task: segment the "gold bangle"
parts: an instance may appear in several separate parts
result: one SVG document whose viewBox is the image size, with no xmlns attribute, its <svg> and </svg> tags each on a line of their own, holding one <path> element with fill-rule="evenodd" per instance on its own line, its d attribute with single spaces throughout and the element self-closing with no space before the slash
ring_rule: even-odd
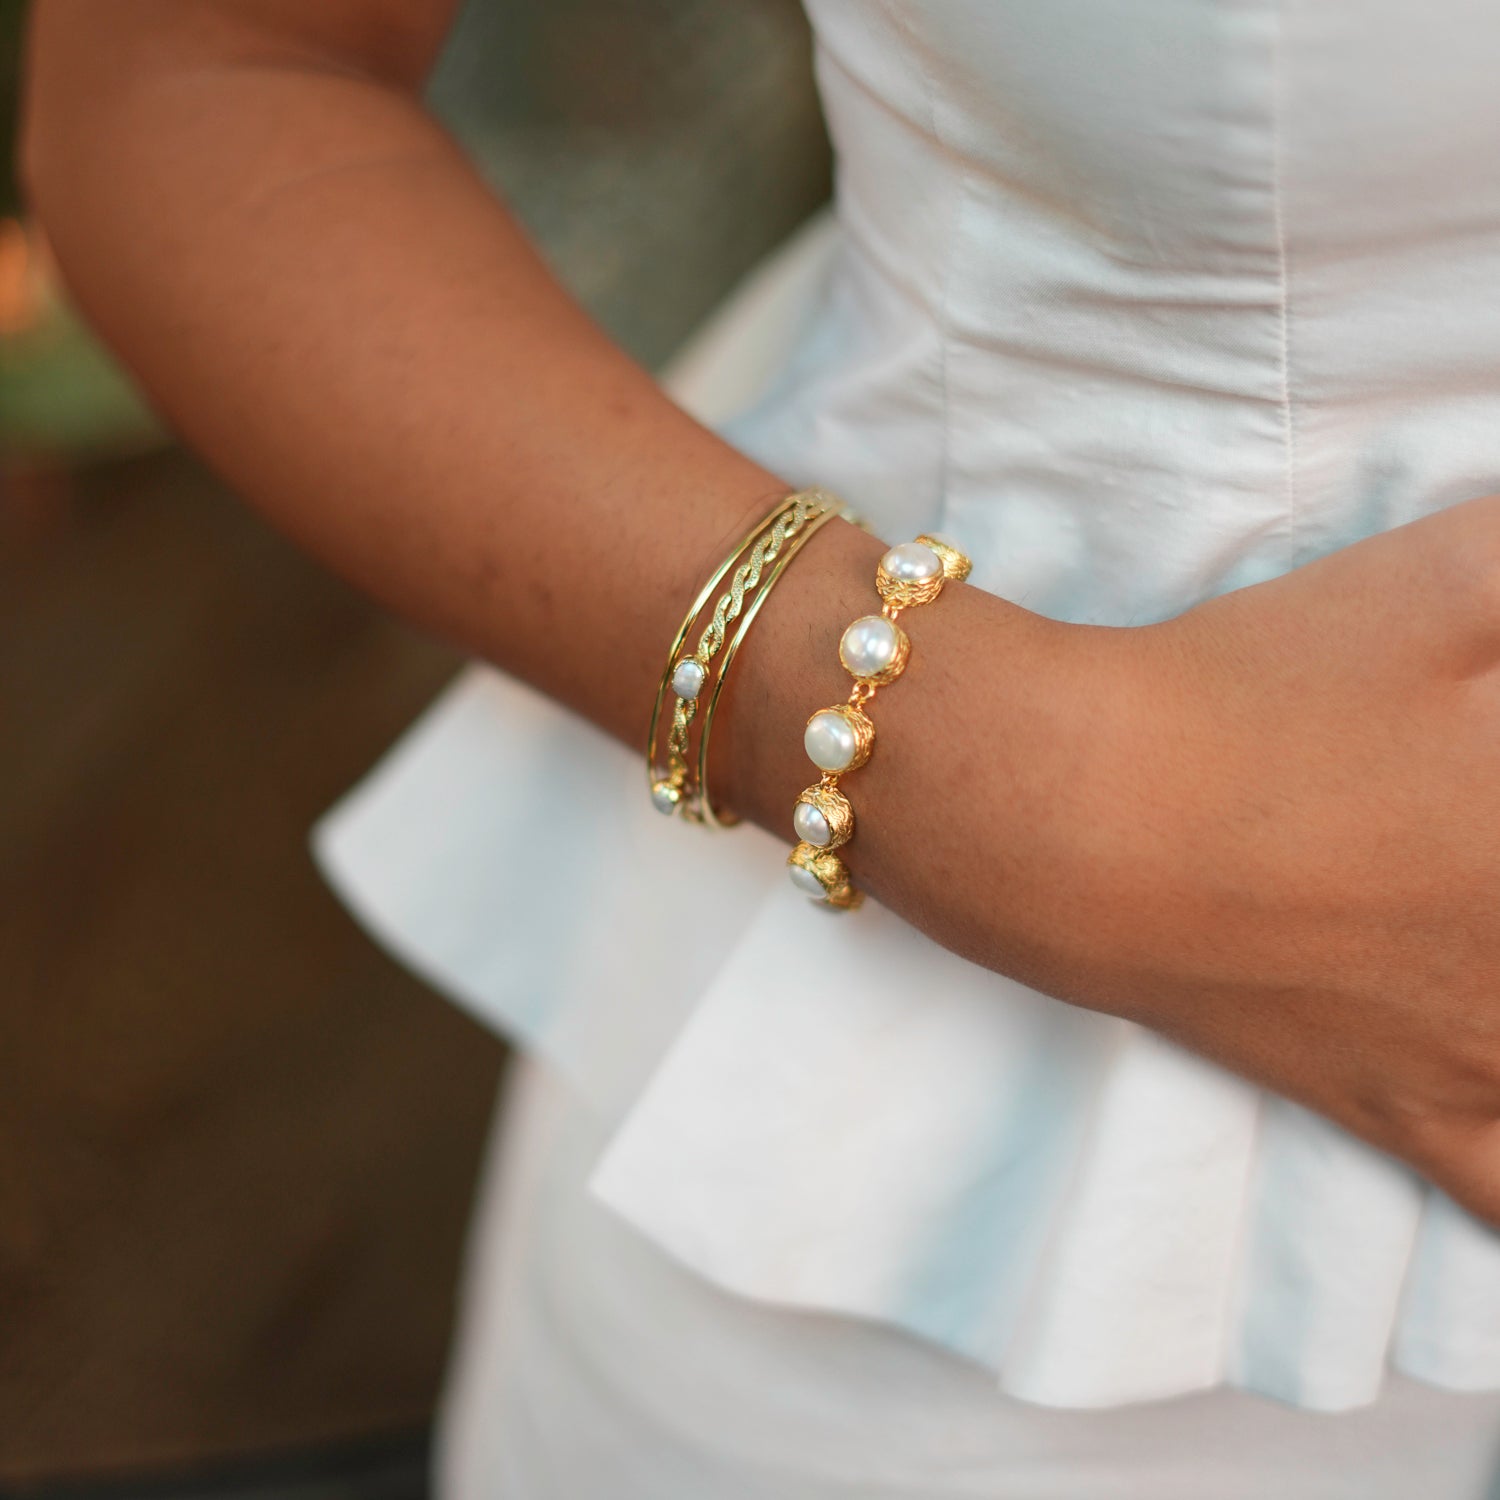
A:
<svg viewBox="0 0 1500 1500">
<path fill-rule="evenodd" d="M 698 743 L 696 796 L 702 821 L 713 827 L 729 827 L 740 821 L 734 814 L 722 815 L 714 808 L 708 785 L 708 757 L 714 714 L 728 677 L 732 663 L 754 620 L 781 575 L 800 550 L 820 528 L 840 514 L 842 506 L 832 505 L 809 521 L 789 543 L 764 580 L 753 602 L 745 612 L 734 637 L 727 647 L 705 710 Z"/>
<path fill-rule="evenodd" d="M 807 722 L 803 745 L 822 776 L 800 794 L 792 812 L 798 842 L 787 859 L 790 877 L 800 890 L 834 909 L 853 909 L 862 899 L 841 856 L 832 852 L 848 843 L 855 832 L 854 810 L 839 785 L 839 778 L 863 766 L 874 752 L 875 730 L 866 709 L 881 687 L 897 679 L 907 666 L 912 643 L 896 621 L 902 610 L 935 601 L 947 582 L 966 579 L 972 566 L 968 557 L 946 539 L 927 535 L 887 550 L 877 567 L 876 588 L 883 602 L 880 613 L 859 617 L 844 631 L 839 644 L 840 661 L 855 681 L 847 702 L 816 711 Z"/>
<path fill-rule="evenodd" d="M 729 625 L 740 616 L 746 598 L 761 584 L 764 571 L 807 526 L 842 510 L 843 504 L 823 490 L 809 490 L 782 496 L 765 516 L 740 540 L 700 590 L 674 638 L 652 710 L 647 737 L 647 775 L 653 805 L 666 814 L 680 812 L 694 821 L 703 821 L 701 790 L 694 785 L 688 755 L 691 725 Z M 692 654 L 681 653 L 695 622 L 736 562 L 748 549 L 749 557 L 736 569 L 729 589 L 720 596 Z M 667 736 L 667 763 L 664 769 L 657 761 L 657 743 L 668 690 L 677 695 Z M 724 680 L 721 668 L 715 692 Z M 771 574 L 779 576 L 779 565 Z"/>
<path fill-rule="evenodd" d="M 793 507 L 796 495 L 785 495 L 778 498 L 771 510 L 746 532 L 699 591 L 673 639 L 650 717 L 646 749 L 648 783 L 654 805 L 665 814 L 675 812 L 683 805 L 686 788 L 687 765 L 669 763 L 665 771 L 656 763 L 657 743 L 662 711 L 675 675 L 693 658 L 681 658 L 681 651 L 695 621 L 720 583 L 729 573 L 738 558 L 784 513 Z"/>
</svg>

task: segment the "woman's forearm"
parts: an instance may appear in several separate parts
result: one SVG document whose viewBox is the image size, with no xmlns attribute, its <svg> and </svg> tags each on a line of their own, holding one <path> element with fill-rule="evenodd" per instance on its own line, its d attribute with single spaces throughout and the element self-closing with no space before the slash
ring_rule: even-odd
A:
<svg viewBox="0 0 1500 1500">
<path fill-rule="evenodd" d="M 510 216 L 419 102 L 420 80 L 443 35 L 449 0 L 130 0 L 41 0 L 36 10 L 26 155 L 35 201 L 75 295 L 179 431 L 273 522 L 383 601 L 535 684 L 633 745 L 642 737 L 666 646 L 701 580 L 781 482 L 681 413 L 557 286 Z M 1072 901 L 1065 856 L 1090 780 L 1082 771 L 1093 693 L 1076 688 L 1054 626 L 971 587 L 956 587 L 913 622 L 914 657 L 899 690 L 880 699 L 880 752 L 859 775 L 859 836 L 849 851 L 857 883 L 970 957 L 1084 998 L 1049 952 Z M 838 521 L 813 538 L 758 618 L 715 731 L 714 788 L 736 810 L 786 835 L 793 798 L 815 776 L 800 747 L 804 718 L 849 690 L 834 648 L 843 625 L 872 608 L 877 541 Z"/>
<path fill-rule="evenodd" d="M 27 159 L 36 202 L 74 294 L 176 428 L 276 525 L 387 604 L 537 685 L 632 745 L 640 743 L 668 643 L 704 576 L 784 483 L 679 411 L 558 287 L 510 216 L 420 104 L 417 88 L 444 29 L 441 14 L 414 36 L 410 0 L 390 0 L 408 30 L 397 39 L 368 22 L 382 0 L 333 0 L 289 12 L 278 0 L 133 0 L 130 6 L 44 0 L 37 12 Z M 801 748 L 802 720 L 848 691 L 834 648 L 844 623 L 871 609 L 878 540 L 839 520 L 814 537 L 761 615 L 726 696 L 714 742 L 714 787 L 722 801 L 785 835 L 793 799 L 812 774 Z M 983 644 L 995 624 L 1041 621 L 972 588 L 956 588 L 921 626 L 930 639 L 894 709 L 881 762 L 862 775 L 872 831 L 903 801 L 900 718 L 938 714 L 959 683 L 1022 667 L 1013 641 L 998 653 Z M 896 846 L 861 837 L 860 876 L 879 892 L 882 867 L 900 875 L 893 897 L 926 880 L 978 879 L 977 852 L 920 855 Z M 946 735 L 951 754 L 972 759 L 962 735 Z"/>
<path fill-rule="evenodd" d="M 404 47 L 420 61 L 405 77 L 381 71 L 378 49 L 328 24 L 338 5 L 306 6 L 306 24 L 261 4 L 59 2 L 39 7 L 27 160 L 37 208 L 74 294 L 174 427 L 279 527 L 386 603 L 535 683 L 618 735 L 639 738 L 664 651 L 683 608 L 723 546 L 784 485 L 680 412 L 560 289 L 514 222 L 417 98 L 421 55 L 435 48 L 443 17 Z"/>
</svg>

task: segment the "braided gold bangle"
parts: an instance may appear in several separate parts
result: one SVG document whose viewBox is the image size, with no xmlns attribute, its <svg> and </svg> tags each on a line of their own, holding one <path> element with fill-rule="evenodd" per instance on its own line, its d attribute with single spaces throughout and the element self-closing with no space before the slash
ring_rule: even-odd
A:
<svg viewBox="0 0 1500 1500">
<path fill-rule="evenodd" d="M 712 691 L 705 707 L 698 745 L 696 790 L 699 810 L 703 821 L 713 827 L 731 826 L 739 820 L 732 815 L 720 814 L 714 807 L 708 784 L 708 756 L 714 716 L 734 659 L 760 610 L 778 579 L 799 551 L 821 527 L 841 513 L 842 506 L 832 505 L 808 521 L 788 542 L 782 554 L 765 578 L 755 600 L 746 611 L 735 635 L 727 647 Z"/>
<path fill-rule="evenodd" d="M 801 792 L 793 809 L 793 825 L 798 841 L 787 860 L 791 881 L 808 895 L 836 909 L 853 909 L 863 900 L 842 857 L 834 851 L 848 843 L 856 831 L 853 807 L 839 785 L 840 777 L 866 764 L 875 748 L 875 726 L 865 711 L 881 687 L 900 677 L 909 659 L 912 642 L 896 621 L 903 610 L 935 601 L 946 582 L 967 579 L 972 566 L 967 556 L 943 538 L 926 535 L 887 550 L 877 567 L 876 586 L 882 600 L 882 612 L 857 618 L 844 632 L 839 643 L 840 662 L 855 680 L 847 702 L 816 711 L 807 722 L 803 740 L 808 756 L 822 773 L 818 782 Z"/>
<path fill-rule="evenodd" d="M 729 627 L 740 617 L 751 597 L 750 613 L 740 626 L 715 680 L 711 704 L 716 704 L 730 662 L 764 596 L 811 530 L 844 509 L 843 504 L 825 491 L 813 489 L 781 497 L 769 513 L 747 532 L 703 586 L 674 638 L 652 710 L 647 738 L 647 771 L 652 802 L 660 811 L 719 826 L 727 821 L 716 816 L 703 793 L 702 780 L 707 754 L 700 739 L 696 781 L 689 758 L 690 729 Z M 721 594 L 690 655 L 682 651 L 697 619 L 732 568 L 734 572 L 729 588 Z M 661 720 L 669 690 L 675 699 L 666 738 L 666 766 L 656 757 Z M 748 551 L 748 557 L 735 569 L 735 562 Z"/>
</svg>

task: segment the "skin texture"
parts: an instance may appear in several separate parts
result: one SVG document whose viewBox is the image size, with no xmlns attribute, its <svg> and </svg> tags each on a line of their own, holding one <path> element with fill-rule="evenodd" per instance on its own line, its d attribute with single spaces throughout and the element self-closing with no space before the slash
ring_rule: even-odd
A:
<svg viewBox="0 0 1500 1500">
<path fill-rule="evenodd" d="M 579 312 L 417 98 L 452 15 L 451 0 L 39 0 L 34 13 L 25 167 L 35 204 L 77 299 L 172 422 L 272 522 L 385 603 L 539 686 L 635 748 L 680 611 L 728 544 L 785 484 L 687 418 Z M 968 586 L 905 618 L 915 649 L 900 689 L 879 699 L 879 752 L 858 777 L 859 834 L 849 858 L 860 885 L 957 952 L 1074 1003 L 1132 1018 L 1329 1116 L 1426 1173 L 1485 1218 L 1500 1223 L 1500 501 L 1480 498 L 1149 628 L 1059 626 Z M 715 782 L 726 803 L 785 837 L 794 796 L 812 777 L 799 745 L 806 715 L 848 691 L 834 651 L 842 625 L 871 608 L 877 541 L 838 521 L 811 541 L 758 618 L 715 726 Z M 926 814 L 921 838 L 906 836 L 913 805 Z"/>
</svg>

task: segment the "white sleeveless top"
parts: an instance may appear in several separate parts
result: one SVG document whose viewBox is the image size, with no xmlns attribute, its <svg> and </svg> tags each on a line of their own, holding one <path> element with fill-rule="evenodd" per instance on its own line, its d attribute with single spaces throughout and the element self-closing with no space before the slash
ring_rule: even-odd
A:
<svg viewBox="0 0 1500 1500">
<path fill-rule="evenodd" d="M 1123 625 L 1154 620 L 1500 483 L 1500 11 L 1488 0 L 1204 0 L 817 0 L 818 73 L 839 160 L 836 226 L 813 227 L 731 305 L 679 372 L 677 389 L 739 445 L 790 480 L 839 490 L 889 539 L 941 528 L 975 557 L 975 583 L 1056 618 Z M 601 1201 L 706 1279 L 759 1300 L 881 1320 L 985 1363 L 1005 1392 L 1048 1405 L 1105 1406 L 1231 1384 L 1312 1408 L 1343 1409 L 1375 1400 L 1388 1366 L 1450 1389 L 1500 1390 L 1500 1239 L 1400 1166 L 1323 1122 L 1122 1021 L 1072 1009 L 946 953 L 878 906 L 832 918 L 786 885 L 777 842 L 753 829 L 712 837 L 653 813 L 637 759 L 526 689 L 474 667 L 317 831 L 323 868 L 376 935 L 481 1019 L 555 1061 L 615 1127 L 591 1180 Z M 726 407 L 761 372 L 770 386 L 732 418 Z"/>
</svg>

